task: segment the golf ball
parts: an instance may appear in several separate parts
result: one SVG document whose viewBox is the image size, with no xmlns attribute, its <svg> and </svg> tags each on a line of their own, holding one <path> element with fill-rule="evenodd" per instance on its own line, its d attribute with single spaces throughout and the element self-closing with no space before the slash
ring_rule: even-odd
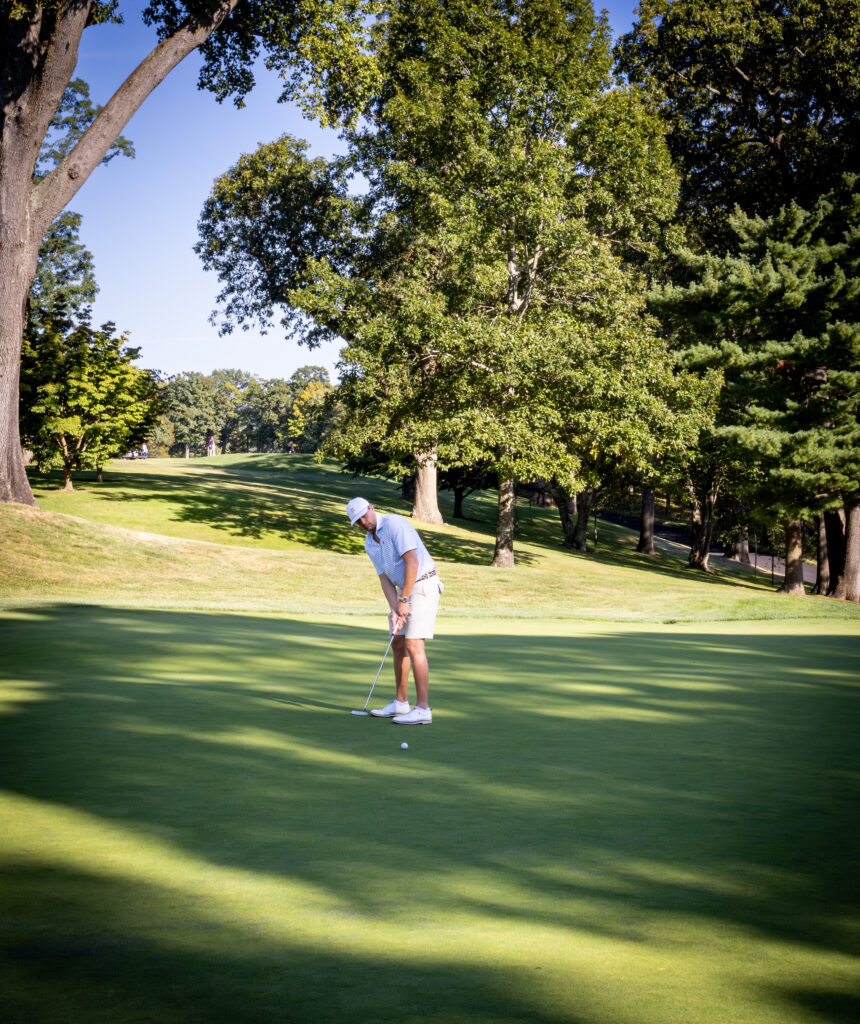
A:
<svg viewBox="0 0 860 1024">
<path fill-rule="evenodd" d="M 402 744 L 401 742 L 401 749 L 405 749 L 404 750 L 408 749 L 408 744 L 407 742 L 403 742 Z"/>
</svg>

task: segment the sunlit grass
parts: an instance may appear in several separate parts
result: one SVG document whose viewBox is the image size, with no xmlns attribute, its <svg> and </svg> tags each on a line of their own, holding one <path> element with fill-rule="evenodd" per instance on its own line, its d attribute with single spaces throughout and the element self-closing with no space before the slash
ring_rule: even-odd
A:
<svg viewBox="0 0 860 1024">
<path fill-rule="evenodd" d="M 817 1024 L 845 1024 L 858 1018 L 857 762 L 860 608 L 823 599 L 788 600 L 739 569 L 712 578 L 689 573 L 679 557 L 637 555 L 631 531 L 601 523 L 597 551 L 583 556 L 562 550 L 555 512 L 520 504 L 516 571 L 491 570 L 494 499 L 480 494 L 466 503 L 470 519 L 423 530 L 447 584 L 438 636 L 431 647 L 433 727 L 411 730 L 347 713 L 364 703 L 386 644 L 379 589 L 342 512 L 347 497 L 362 492 L 386 511 L 406 511 L 390 481 L 353 479 L 303 458 L 230 456 L 204 460 L 117 464 L 70 496 L 35 478 L 42 511 L 0 506 L 0 1016 L 5 1024 L 236 1024 Z M 380 704 L 390 696 L 390 665 L 376 690 Z"/>
<path fill-rule="evenodd" d="M 72 494 L 35 475 L 35 491 L 43 512 L 0 507 L 0 598 L 26 599 L 99 600 L 154 607 L 234 609 L 251 612 L 364 614 L 379 606 L 378 588 L 361 553 L 361 532 L 349 528 L 342 509 L 349 496 L 362 492 L 383 511 L 409 511 L 393 482 L 372 478 L 353 479 L 330 463 L 319 466 L 306 456 L 234 456 L 205 459 L 113 463 L 102 486 L 86 478 Z M 517 567 L 513 572 L 491 570 L 495 507 L 492 494 L 475 495 L 466 501 L 467 520 L 451 520 L 448 495 L 442 494 L 446 525 L 420 527 L 447 582 L 442 616 L 536 618 L 653 622 L 801 618 L 860 618 L 860 608 L 823 598 L 787 599 L 775 594 L 768 579 L 731 566 L 710 577 L 686 570 L 683 557 L 665 554 L 649 557 L 635 552 L 636 534 L 619 526 L 601 521 L 596 550 L 584 555 L 563 549 L 557 512 L 520 502 L 516 545 Z"/>
<path fill-rule="evenodd" d="M 791 1024 L 844 1020 L 858 997 L 856 949 L 856 727 L 860 657 L 857 625 L 843 623 L 576 626 L 553 620 L 454 620 L 432 650 L 434 726 L 413 731 L 347 713 L 363 702 L 384 648 L 384 633 L 373 618 L 280 617 L 45 605 L 5 616 L 0 694 L 0 928 L 4 1021 L 21 1022 L 235 1021 L 592 1024 Z"/>
</svg>

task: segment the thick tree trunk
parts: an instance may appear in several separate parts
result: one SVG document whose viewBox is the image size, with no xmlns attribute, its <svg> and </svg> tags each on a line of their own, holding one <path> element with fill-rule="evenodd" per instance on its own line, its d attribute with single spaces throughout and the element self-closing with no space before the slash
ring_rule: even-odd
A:
<svg viewBox="0 0 860 1024">
<path fill-rule="evenodd" d="M 587 532 L 588 522 L 592 512 L 596 496 L 595 488 L 586 488 L 586 490 L 580 493 L 577 499 L 577 516 L 573 539 L 573 549 L 583 552 L 587 552 Z"/>
<path fill-rule="evenodd" d="M 650 555 L 655 554 L 654 541 L 655 495 L 653 488 L 643 487 L 642 492 L 642 500 L 640 534 L 636 551 Z"/>
<path fill-rule="evenodd" d="M 102 483 L 103 483 L 103 471 L 101 467 L 97 469 L 97 482 Z"/>
<path fill-rule="evenodd" d="M 500 479 L 496 539 L 494 556 L 490 566 L 500 568 L 514 568 L 514 552 L 513 543 L 515 524 L 516 496 L 515 480 L 511 479 Z"/>
<path fill-rule="evenodd" d="M 566 489 L 556 484 L 548 484 L 548 490 L 557 506 L 562 526 L 563 538 L 563 546 L 573 548 L 575 544 L 575 528 L 574 521 L 571 515 L 571 497 Z"/>
<path fill-rule="evenodd" d="M 819 595 L 826 595 L 830 588 L 830 568 L 827 544 L 827 533 L 825 525 L 824 515 L 816 516 L 817 536 L 816 582 L 812 593 Z"/>
<path fill-rule="evenodd" d="M 45 6 L 34 5 L 31 14 L 13 18 L 4 11 L 0 25 L 0 258 L 0 501 L 36 505 L 23 466 L 18 419 L 20 356 L 26 303 L 36 269 L 39 246 L 52 221 L 63 211 L 148 95 L 186 55 L 201 45 L 228 16 L 239 0 L 223 0 L 215 5 L 208 21 L 189 18 L 173 35 L 159 43 L 123 83 L 78 142 L 49 175 L 34 183 L 34 168 L 43 139 L 76 66 L 81 35 L 94 6 L 91 0 Z"/>
<path fill-rule="evenodd" d="M 798 519 L 792 519 L 786 524 L 785 535 L 785 571 L 783 585 L 779 588 L 779 592 L 792 596 L 806 597 L 803 570 L 802 534 L 802 521 Z"/>
<path fill-rule="evenodd" d="M 413 506 L 412 518 L 420 522 L 439 524 L 444 522 L 438 506 L 437 481 L 437 458 L 434 452 L 429 454 L 419 454 L 415 456 L 417 465 L 415 495 Z"/>
<path fill-rule="evenodd" d="M 0 501 L 36 505 L 25 470 L 19 430 L 19 384 L 21 348 L 25 314 L 25 307 L 36 268 L 38 245 L 28 252 L 7 215 L 8 206 L 0 195 L 0 254 Z"/>
<path fill-rule="evenodd" d="M 68 466 L 63 466 L 64 482 L 63 491 L 71 491 L 74 489 L 73 484 L 71 468 Z"/>
<path fill-rule="evenodd" d="M 860 504 L 855 504 L 846 508 L 846 535 L 844 567 L 833 595 L 837 599 L 860 603 Z"/>
<path fill-rule="evenodd" d="M 735 561 L 746 565 L 750 565 L 749 544 L 749 531 L 747 526 L 743 526 L 739 536 L 727 547 L 726 556 L 729 560 Z"/>
<path fill-rule="evenodd" d="M 688 492 L 692 502 L 692 523 L 691 527 L 692 539 L 688 567 L 710 573 L 709 556 L 715 521 L 715 510 L 720 484 L 715 478 L 706 482 L 700 494 L 691 476 L 687 474 Z"/>
<path fill-rule="evenodd" d="M 844 509 L 833 511 L 826 511 L 823 516 L 827 547 L 827 552 L 829 567 L 829 585 L 826 592 L 827 596 L 833 596 L 845 567 L 846 547 L 846 513 Z"/>
</svg>

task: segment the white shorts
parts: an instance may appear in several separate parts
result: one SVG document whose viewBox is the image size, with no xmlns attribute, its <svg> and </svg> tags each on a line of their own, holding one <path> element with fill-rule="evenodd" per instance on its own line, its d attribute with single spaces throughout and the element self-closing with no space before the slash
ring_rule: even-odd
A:
<svg viewBox="0 0 860 1024">
<path fill-rule="evenodd" d="M 444 590 L 444 585 L 437 575 L 415 583 L 409 597 L 409 615 L 404 628 L 400 634 L 409 639 L 433 639 L 435 623 L 441 594 Z M 391 630 L 392 617 L 389 613 L 389 630 Z"/>
</svg>

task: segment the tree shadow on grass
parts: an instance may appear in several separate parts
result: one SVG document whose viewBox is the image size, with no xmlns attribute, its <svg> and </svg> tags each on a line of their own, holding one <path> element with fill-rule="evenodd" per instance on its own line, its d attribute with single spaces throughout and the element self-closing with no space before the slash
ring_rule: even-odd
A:
<svg viewBox="0 0 860 1024">
<path fill-rule="evenodd" d="M 614 1019 L 611 1007 L 595 1017 L 574 991 L 557 1012 L 526 979 L 535 966 L 534 928 L 571 937 L 571 971 L 582 941 L 633 947 L 689 955 L 676 931 L 679 919 L 703 933 L 716 928 L 725 959 L 729 932 L 814 951 L 834 1004 L 849 1006 L 856 993 L 827 978 L 827 957 L 852 954 L 851 914 L 856 904 L 856 735 L 860 665 L 856 637 L 654 633 L 444 638 L 432 647 L 434 727 L 409 732 L 410 751 L 402 753 L 396 725 L 346 714 L 363 701 L 379 663 L 385 634 L 352 626 L 244 616 L 47 607 L 29 610 L 5 628 L 0 750 L 3 787 L 35 813 L 58 816 L 43 845 L 18 847 L 7 897 L 9 990 L 16 1019 L 90 1021 L 97 999 L 129 1008 L 111 1020 L 188 1020 L 196 1002 L 200 1019 L 476 1022 L 569 1022 Z M 487 933 L 485 965 L 437 929 L 445 914 Z M 257 885 L 291 892 L 295 911 L 254 900 Z M 302 937 L 320 913 L 330 913 L 331 929 Z M 493 961 L 502 938 L 518 969 Z M 806 1004 L 801 979 L 779 996 Z M 423 952 L 409 937 L 427 932 L 434 947 Z M 314 896 L 335 901 L 333 911 L 313 910 Z M 123 855 L 123 842 L 139 846 L 139 856 Z M 42 1001 L 47 1014 L 25 1013 Z"/>
<path fill-rule="evenodd" d="M 317 549 L 354 555 L 363 552 L 363 532 L 357 527 L 351 529 L 343 511 L 347 501 L 356 492 L 356 483 L 344 474 L 331 473 L 326 479 L 326 494 L 320 496 L 312 487 L 320 482 L 310 467 L 291 473 L 251 472 L 241 463 L 231 463 L 224 467 L 208 467 L 202 459 L 192 475 L 158 475 L 145 472 L 111 473 L 99 487 L 100 499 L 112 502 L 161 502 L 170 507 L 173 522 L 200 524 L 241 542 L 278 538 Z M 463 536 L 435 535 L 430 543 L 435 557 L 467 564 L 489 564 L 493 548 L 492 538 L 479 542 Z M 393 482 L 374 478 L 359 482 L 367 498 L 381 510 L 408 515 L 410 510 Z M 123 525 L 121 516 L 116 516 L 116 525 Z M 534 559 L 524 556 L 523 565 Z"/>
<path fill-rule="evenodd" d="M 405 1021 L 519 1024 L 577 1024 L 577 1015 L 540 1012 L 529 998 L 517 996 L 516 987 L 500 968 L 425 964 L 404 965 L 367 955 L 358 940 L 349 951 L 332 942 L 330 949 L 309 949 L 294 939 L 273 937 L 238 920 L 226 922 L 180 891 L 94 874 L 45 868 L 14 868 L 5 875 L 18 928 L 0 934 L 4 946 L 3 991 L 4 1024 L 46 1024 L 81 1021 L 234 1024 L 238 1021 L 337 1024 L 354 1021 L 400 1024 Z"/>
</svg>

